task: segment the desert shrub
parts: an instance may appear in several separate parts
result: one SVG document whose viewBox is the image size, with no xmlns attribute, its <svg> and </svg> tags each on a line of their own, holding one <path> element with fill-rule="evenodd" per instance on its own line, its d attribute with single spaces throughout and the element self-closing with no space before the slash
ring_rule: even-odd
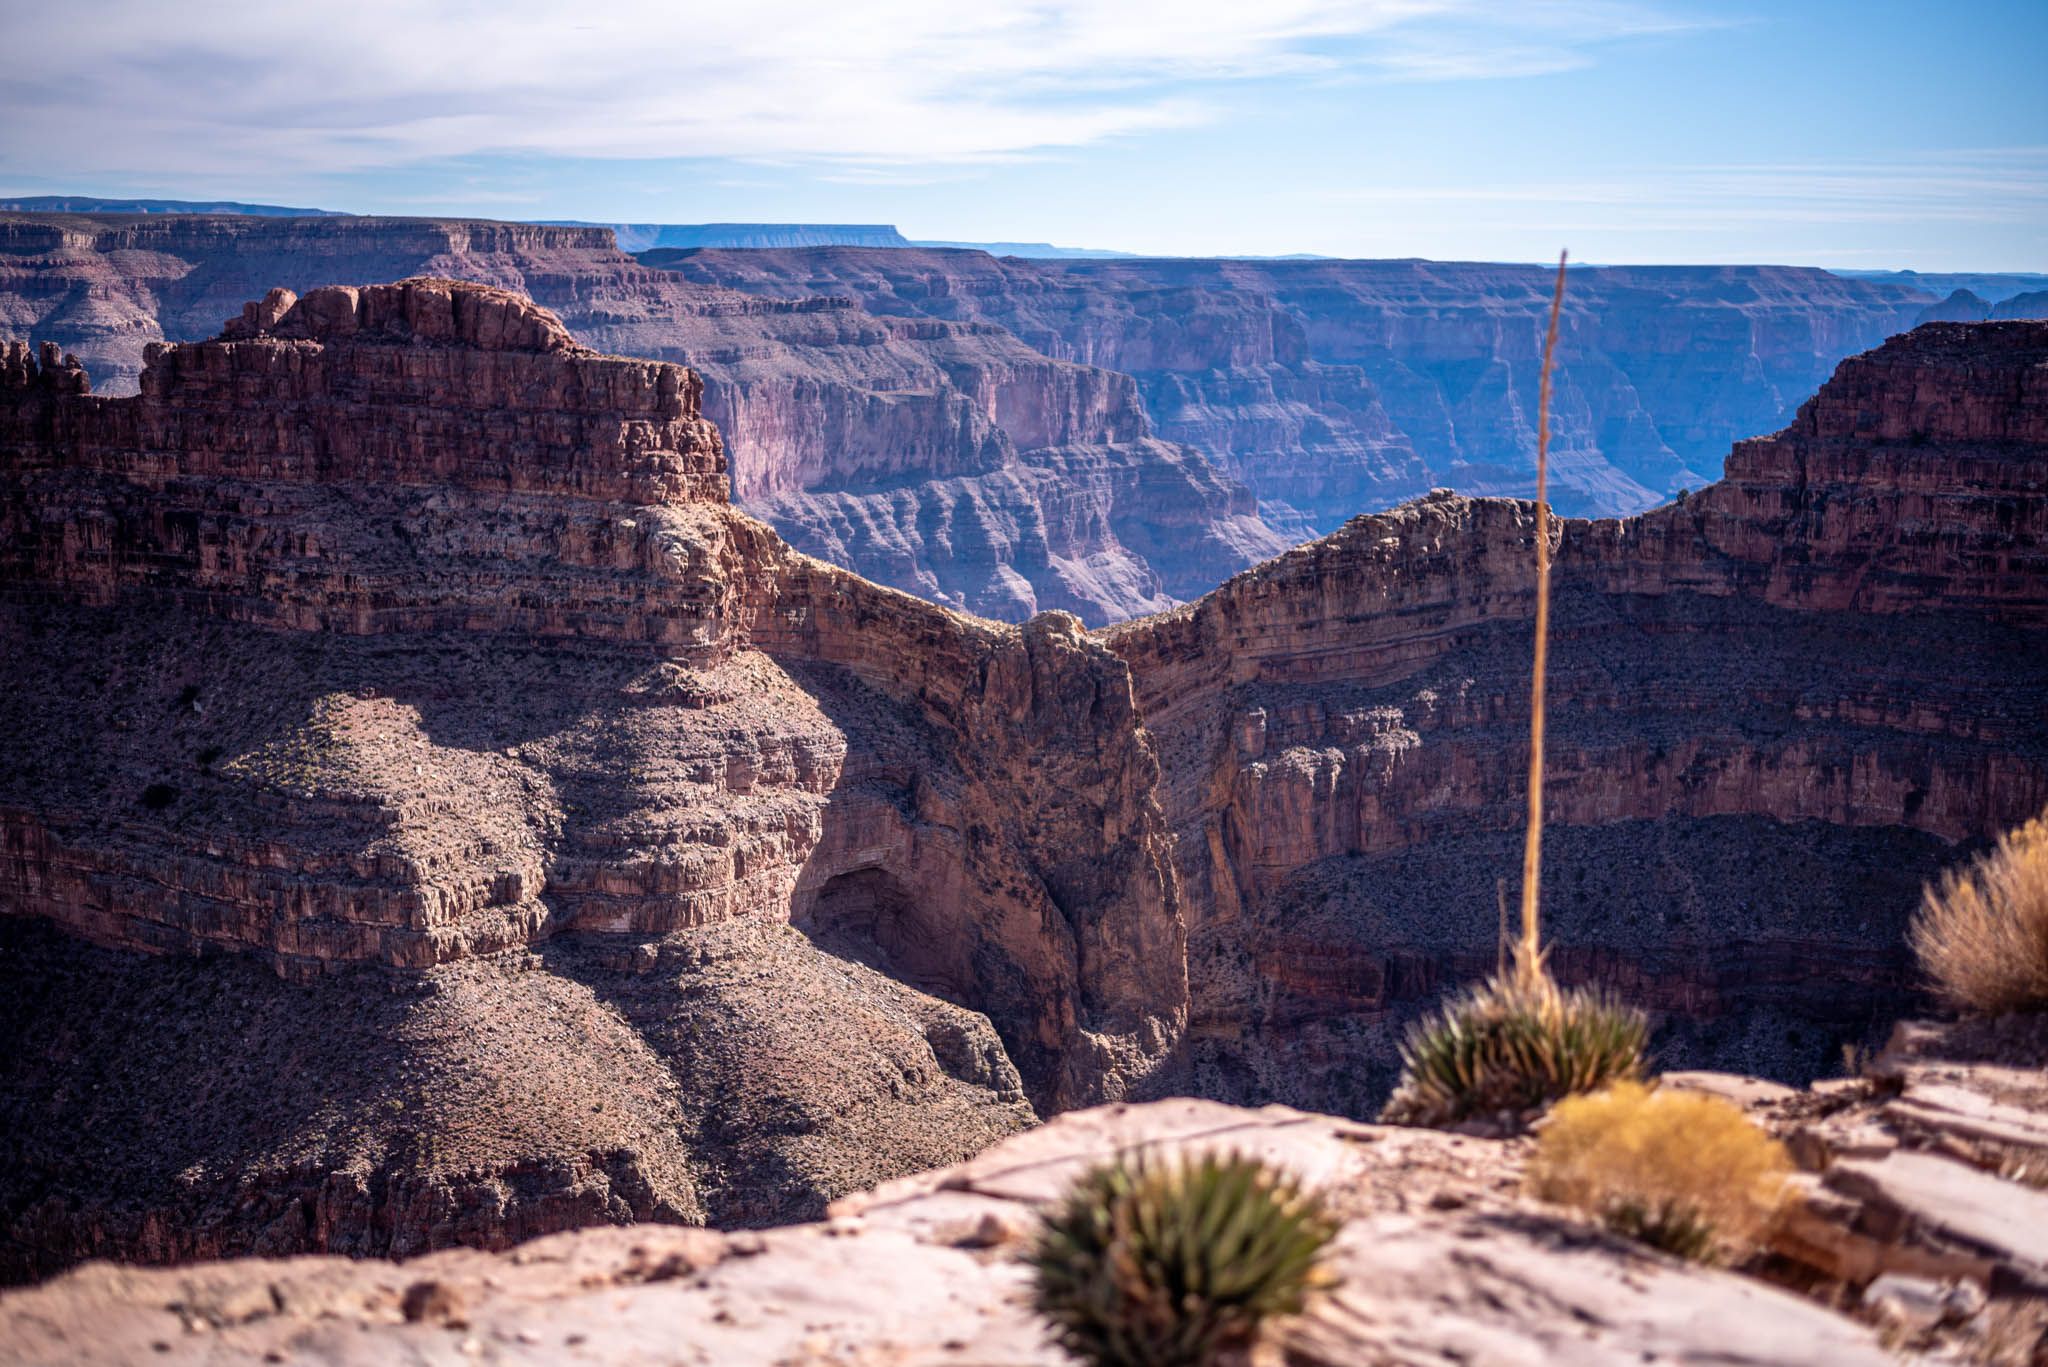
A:
<svg viewBox="0 0 2048 1367">
<path fill-rule="evenodd" d="M 1300 1312 L 1311 1289 L 1325 1280 L 1320 1258 L 1338 1226 L 1321 1199 L 1253 1158 L 1210 1155 L 1168 1162 L 1123 1158 L 1085 1173 L 1048 1219 L 1025 1257 L 1035 1273 L 1034 1304 L 1068 1352 L 1099 1367 L 1205 1367 L 1226 1350 L 1248 1345 L 1267 1318 Z"/>
<path fill-rule="evenodd" d="M 2048 1008 L 2048 812 L 2002 836 L 1992 850 L 1928 886 L 1909 933 L 1913 947 L 1936 992 L 1952 1006 L 1987 1013 Z"/>
<path fill-rule="evenodd" d="M 1410 1028 L 1401 1050 L 1403 1077 L 1380 1117 L 1388 1122 L 1443 1127 L 1474 1118 L 1521 1123 L 1558 1099 L 1640 1076 L 1648 1027 L 1643 1014 L 1594 989 L 1560 989 L 1545 972 L 1504 972 L 1455 998 Z"/>
<path fill-rule="evenodd" d="M 1779 1206 L 1790 1165 L 1783 1147 L 1760 1130 L 1736 1106 L 1720 1098 L 1674 1090 L 1652 1090 L 1637 1082 L 1622 1082 L 1600 1093 L 1563 1100 L 1542 1127 L 1530 1181 L 1539 1196 L 1592 1213 L 1614 1230 L 1684 1258 L 1709 1261 L 1750 1248 Z"/>
</svg>

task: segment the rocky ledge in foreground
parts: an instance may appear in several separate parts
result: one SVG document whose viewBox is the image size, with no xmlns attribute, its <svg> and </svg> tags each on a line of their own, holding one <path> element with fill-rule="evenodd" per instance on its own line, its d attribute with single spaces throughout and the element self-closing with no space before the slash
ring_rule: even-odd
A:
<svg viewBox="0 0 2048 1367">
<path fill-rule="evenodd" d="M 1269 1360 L 1307 1367 L 1357 1363 L 1727 1363 L 2039 1362 L 2048 1343 L 2048 1075 L 2041 1068 L 2048 1016 L 1949 1026 L 1906 1024 L 1862 1076 L 1799 1090 L 1728 1074 L 1668 1074 L 1664 1083 L 1724 1094 L 1786 1139 L 1800 1167 L 1795 1202 L 1765 1251 L 1739 1271 L 1707 1269 L 1650 1252 L 1522 1193 L 1529 1143 L 1358 1123 L 1274 1106 L 1255 1110 L 1185 1099 L 1075 1111 L 967 1160 L 839 1200 L 825 1221 L 754 1234 L 649 1226 L 551 1235 L 507 1252 L 446 1251 L 403 1262 L 314 1257 L 220 1262 L 151 1271 L 95 1262 L 37 1288 L 0 1295 L 0 1363 L 243 1362 L 1063 1364 L 1031 1313 L 1020 1253 L 1041 1211 L 1091 1165 L 1124 1153 L 1241 1152 L 1288 1169 L 1329 1195 L 1347 1222 L 1333 1250 L 1337 1286 L 1269 1339 Z"/>
<path fill-rule="evenodd" d="M 75 1364 L 145 1361 L 230 1363 L 549 1362 L 1060 1364 L 1071 1360 L 1047 1342 L 1026 1306 L 1026 1274 L 1015 1257 L 1040 1209 L 1090 1164 L 1131 1148 L 1162 1152 L 1217 1148 L 1256 1154 L 1332 1191 L 1351 1219 L 1335 1248 L 1342 1285 L 1286 1337 L 1294 1362 L 1530 1361 L 1787 1363 L 1888 1361 L 1871 1331 L 1793 1296 L 1730 1273 L 1686 1267 L 1559 1218 L 1514 1194 L 1520 1148 L 1435 1132 L 1371 1126 L 1274 1107 L 1258 1110 L 1182 1100 L 1074 1112 L 965 1162 L 838 1202 L 829 1221 L 754 1234 L 648 1227 L 559 1234 L 498 1255 L 456 1250 L 400 1264 L 323 1258 L 218 1263 L 149 1272 L 94 1263 L 47 1285 L 0 1299 L 0 1361 Z"/>
</svg>

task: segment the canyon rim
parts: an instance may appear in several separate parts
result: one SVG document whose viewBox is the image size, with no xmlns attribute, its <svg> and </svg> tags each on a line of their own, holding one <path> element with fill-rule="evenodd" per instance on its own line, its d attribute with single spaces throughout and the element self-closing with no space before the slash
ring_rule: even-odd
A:
<svg viewBox="0 0 2048 1367">
<path fill-rule="evenodd" d="M 0 45 L 0 1367 L 1355 1367 L 2048 1366 L 2048 153 L 2048 8 L 1991 0 L 1922 7 L 1671 0 L 868 3 L 106 4 L 9 13 Z"/>
</svg>

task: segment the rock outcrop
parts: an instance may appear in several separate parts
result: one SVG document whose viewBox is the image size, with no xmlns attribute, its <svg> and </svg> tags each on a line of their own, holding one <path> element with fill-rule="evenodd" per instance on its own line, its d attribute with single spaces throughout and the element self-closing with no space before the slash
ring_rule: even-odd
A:
<svg viewBox="0 0 2048 1367">
<path fill-rule="evenodd" d="M 294 289 L 431 274 L 516 289 L 554 310 L 575 338 L 604 350 L 690 365 L 704 378 L 703 412 L 725 433 L 735 501 L 768 520 L 796 546 L 874 579 L 985 616 L 1019 622 L 1044 609 L 1068 610 L 1097 625 L 1189 599 L 1288 544 L 1258 518 L 1251 493 L 1191 448 L 1157 438 L 1130 377 L 1039 353 L 995 325 L 874 317 L 844 295 L 764 301 L 640 266 L 616 248 L 609 228 L 393 219 L 134 218 L 0 215 L 0 329 L 55 341 L 82 359 L 108 393 L 134 385 L 152 341 L 206 339 L 247 300 L 278 284 Z"/>
<path fill-rule="evenodd" d="M 2048 290 L 2035 290 L 2015 295 L 1994 305 L 1990 317 L 1995 320 L 2016 320 L 2048 318 Z"/>
<path fill-rule="evenodd" d="M 1809 1077 L 1887 1023 L 1911 996 L 1902 932 L 1919 887 L 1958 843 L 1980 840 L 2048 806 L 2048 325 L 1929 326 L 1846 363 L 1782 434 L 1737 445 L 1722 483 L 1636 519 L 1558 525 L 1549 749 L 1546 923 L 1564 974 L 1609 983 L 1673 1019 L 1660 1040 L 1667 1061 Z M 1142 720 L 1157 741 L 1189 925 L 1194 1086 L 1206 1094 L 1361 1114 L 1386 1094 L 1404 1022 L 1495 961 L 1497 878 L 1516 876 L 1525 777 L 1534 518 L 1530 505 L 1441 493 L 1347 527 L 1230 582 L 1197 604 L 1105 633 L 1133 669 Z"/>
<path fill-rule="evenodd" d="M 1072 1113 L 953 1168 L 920 1175 L 839 1202 L 829 1222 L 750 1235 L 647 1228 L 555 1235 L 506 1254 L 442 1253 L 401 1264 L 320 1259 L 236 1262 L 147 1271 L 92 1264 L 44 1286 L 0 1295 L 0 1362 L 69 1367 L 136 1361 L 250 1363 L 668 1361 L 682 1349 L 721 1365 L 838 1362 L 1054 1367 L 1069 1362 L 1027 1310 L 1027 1272 L 1016 1256 L 1042 1210 L 1090 1165 L 1136 1151 L 1159 1157 L 1220 1150 L 1254 1154 L 1323 1190 L 1347 1223 L 1329 1258 L 1337 1286 L 1274 1335 L 1273 1347 L 1299 1367 L 1349 1367 L 1360 1362 L 1881 1364 L 1892 1361 L 1874 1330 L 1761 1282 L 1656 1256 L 1518 1194 L 1523 1147 L 1430 1132 L 1375 1127 L 1275 1108 L 1249 1112 L 1202 1102 L 1174 1101 Z"/>
<path fill-rule="evenodd" d="M 1066 615 L 1016 628 L 965 618 L 797 554 L 725 502 L 725 454 L 686 369 L 593 353 L 526 299 L 472 284 L 413 279 L 397 285 L 270 293 L 210 343 L 151 346 L 137 397 L 98 398 L 75 359 L 11 343 L 0 360 L 0 637 L 6 644 L 0 820 L 5 1126 L 5 1274 L 39 1273 L 95 1251 L 163 1259 L 247 1251 L 407 1252 L 454 1242 L 494 1244 L 595 1220 L 786 1220 L 877 1177 L 965 1154 L 1047 1110 L 1139 1087 L 1174 1044 L 1185 1009 L 1184 953 L 1150 746 L 1133 719 L 1128 670 Z"/>
</svg>

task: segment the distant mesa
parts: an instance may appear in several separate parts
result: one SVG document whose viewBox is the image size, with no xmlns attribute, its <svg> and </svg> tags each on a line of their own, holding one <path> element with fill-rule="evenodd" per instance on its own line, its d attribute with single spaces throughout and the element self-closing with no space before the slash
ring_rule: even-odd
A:
<svg viewBox="0 0 2048 1367">
<path fill-rule="evenodd" d="M 2012 272 L 2004 273 L 1974 272 L 1922 272 L 1911 270 L 1838 269 L 1832 273 L 1845 278 L 1875 281 L 1905 286 L 1940 297 L 1963 289 L 1996 304 L 2021 293 L 2048 290 L 2048 274 Z"/>
<path fill-rule="evenodd" d="M 44 213 L 166 214 L 236 215 L 258 217 L 350 217 L 342 211 L 227 201 L 196 201 L 161 199 L 127 199 L 80 196 L 48 195 L 0 199 L 0 211 Z"/>
<path fill-rule="evenodd" d="M 1966 288 L 1957 288 L 1941 301 L 1923 311 L 1917 321 L 1921 323 L 1936 322 L 1979 322 L 1987 320 L 1991 315 L 1993 304 L 1982 296 Z"/>
<path fill-rule="evenodd" d="M 687 224 L 605 223 L 577 220 L 546 220 L 548 226 L 610 227 L 621 250 L 631 253 L 660 249 L 726 248 L 751 249 L 850 246 L 897 248 L 914 246 L 890 224 L 723 223 Z"/>
<path fill-rule="evenodd" d="M 1994 306 L 1991 315 L 1992 320 L 2027 320 L 2048 318 L 2048 288 L 2014 296 Z"/>
</svg>

